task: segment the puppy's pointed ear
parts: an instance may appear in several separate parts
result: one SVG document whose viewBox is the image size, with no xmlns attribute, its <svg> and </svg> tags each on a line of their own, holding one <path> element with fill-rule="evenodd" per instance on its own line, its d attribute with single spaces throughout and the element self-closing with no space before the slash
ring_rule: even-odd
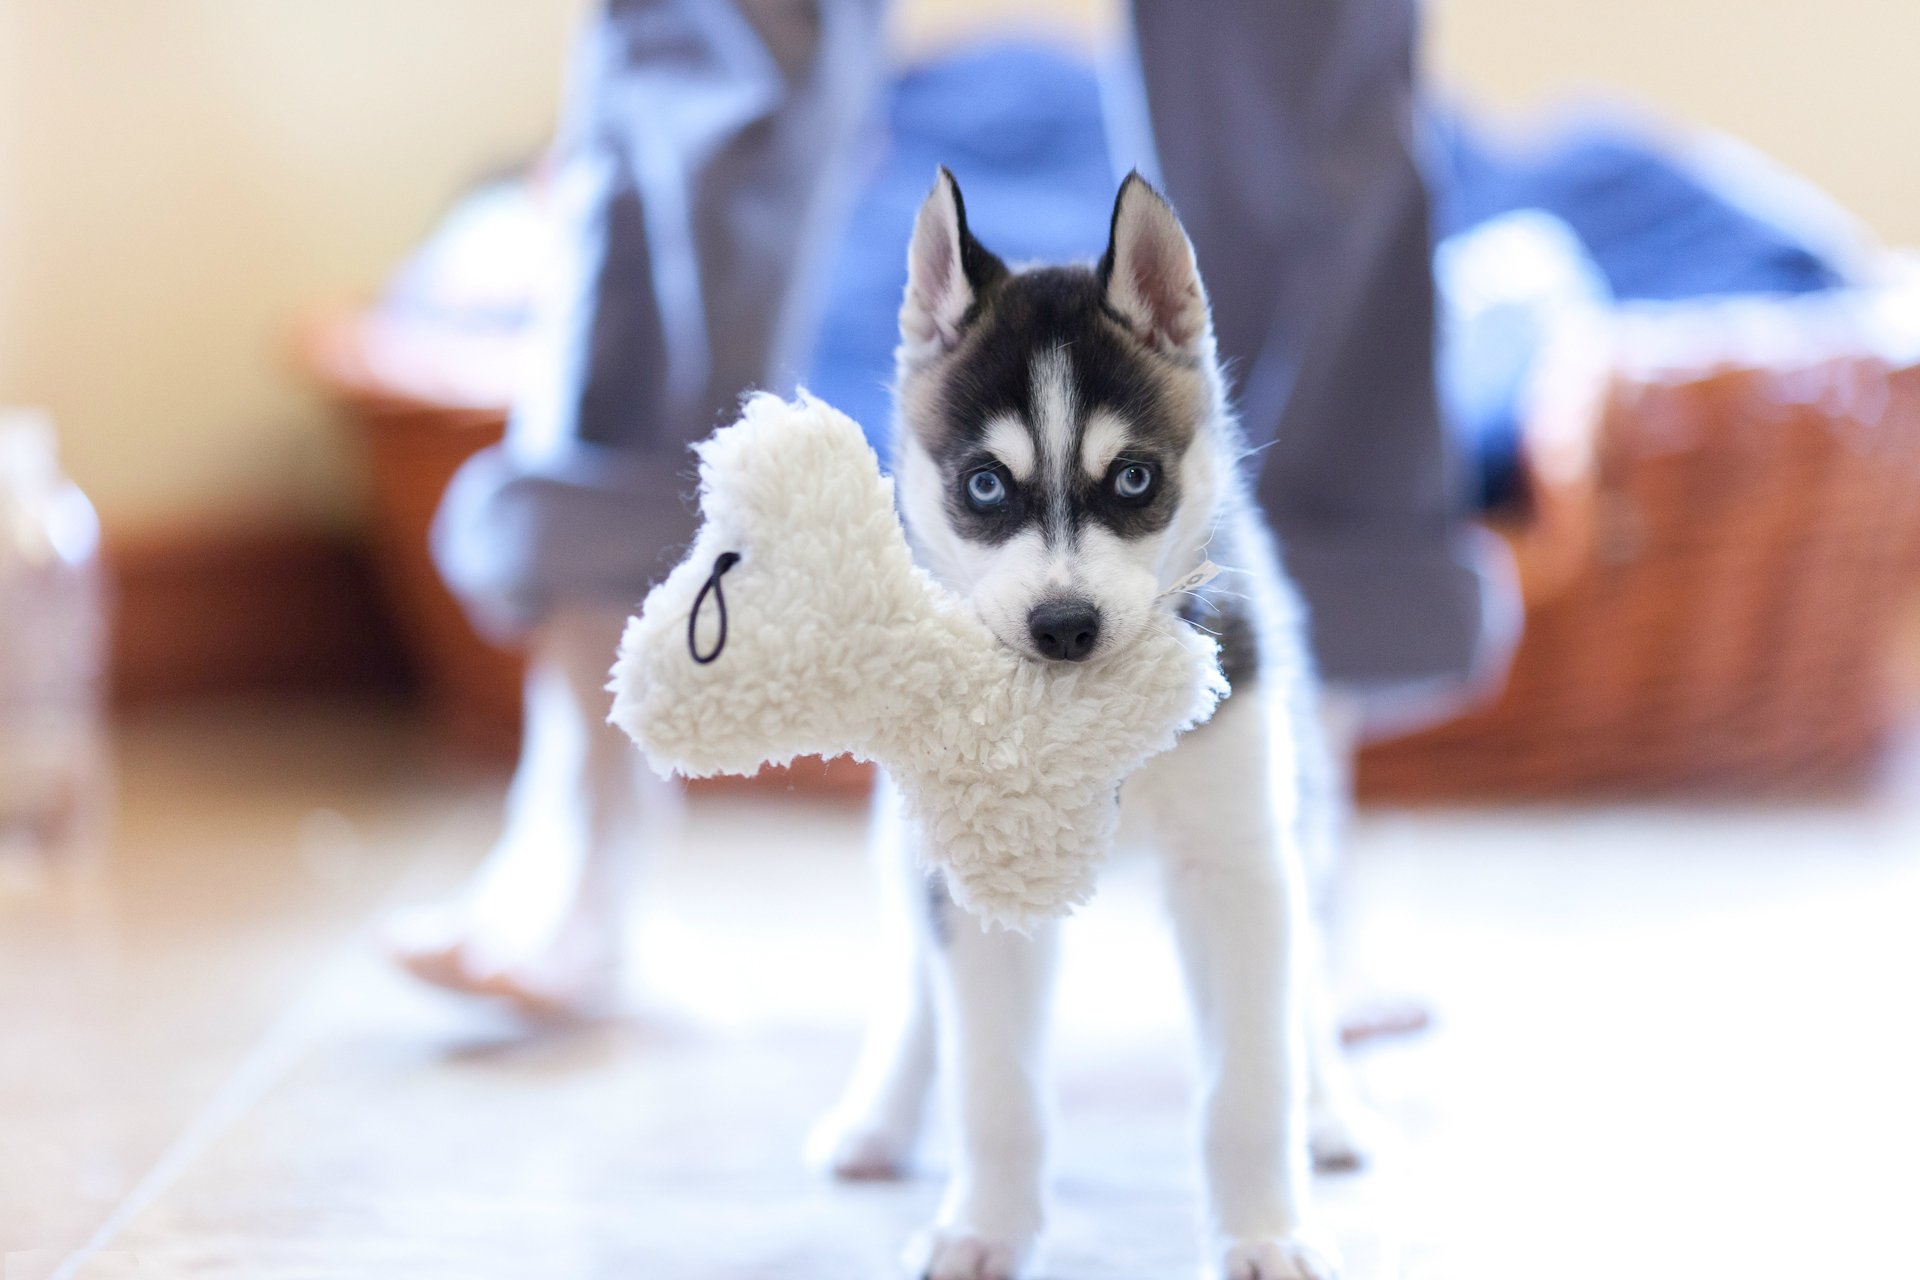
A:
<svg viewBox="0 0 1920 1280">
<path fill-rule="evenodd" d="M 1109 245 L 1098 267 L 1108 305 L 1144 343 L 1170 353 L 1201 356 L 1212 343 L 1210 316 L 1193 249 L 1171 205 L 1135 170 L 1121 183 L 1113 211 Z"/>
<path fill-rule="evenodd" d="M 933 188 L 918 212 L 908 256 L 908 283 L 899 318 L 902 347 L 910 361 L 924 359 L 955 347 L 979 299 L 1008 272 L 1003 263 L 979 244 L 968 231 L 962 195 L 950 172 L 942 165 Z"/>
</svg>

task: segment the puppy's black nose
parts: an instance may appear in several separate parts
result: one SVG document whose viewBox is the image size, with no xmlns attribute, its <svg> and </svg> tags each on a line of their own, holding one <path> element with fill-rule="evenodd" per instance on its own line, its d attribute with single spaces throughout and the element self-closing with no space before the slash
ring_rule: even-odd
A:
<svg viewBox="0 0 1920 1280">
<path fill-rule="evenodd" d="M 1086 601 L 1068 599 L 1041 602 L 1029 614 L 1029 625 L 1032 641 L 1040 655 L 1051 660 L 1080 661 L 1089 656 L 1095 648 L 1100 632 L 1100 613 L 1094 606 Z"/>
</svg>

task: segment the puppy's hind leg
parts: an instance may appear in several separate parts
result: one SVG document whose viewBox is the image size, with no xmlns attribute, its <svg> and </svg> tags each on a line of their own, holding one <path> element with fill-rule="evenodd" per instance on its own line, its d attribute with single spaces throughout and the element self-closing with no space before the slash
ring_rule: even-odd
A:
<svg viewBox="0 0 1920 1280">
<path fill-rule="evenodd" d="M 846 1180 L 892 1179 L 908 1173 L 921 1133 L 936 1060 L 934 1016 L 926 955 L 929 905 L 927 883 L 915 860 L 897 791 L 883 775 L 876 788 L 870 833 L 871 856 L 881 885 L 889 954 L 880 1006 L 870 1022 L 853 1076 L 838 1102 L 816 1125 L 808 1141 L 807 1158 L 816 1168 Z"/>
<path fill-rule="evenodd" d="M 1325 1172 L 1350 1172 L 1367 1166 L 1382 1144 L 1383 1125 L 1374 1111 L 1362 1101 L 1346 1058 L 1329 975 L 1324 939 L 1314 927 L 1302 943 L 1300 992 L 1304 1014 L 1310 1147 L 1315 1169 Z"/>
<path fill-rule="evenodd" d="M 1361 1100 L 1343 1045 L 1343 1034 L 1332 981 L 1331 942 L 1338 915 L 1335 891 L 1339 880 L 1340 849 L 1351 821 L 1353 763 L 1359 736 L 1360 709 L 1354 698 L 1321 692 L 1316 709 L 1306 697 L 1297 697 L 1285 707 L 1286 727 L 1297 743 L 1291 777 L 1283 772 L 1272 780 L 1277 794 L 1289 786 L 1297 788 L 1300 807 L 1295 824 L 1314 908 L 1302 913 L 1304 930 L 1297 953 L 1301 971 L 1298 987 L 1304 1022 L 1310 1147 L 1315 1167 L 1324 1172 L 1350 1171 L 1365 1166 L 1381 1142 L 1382 1122 Z"/>
</svg>

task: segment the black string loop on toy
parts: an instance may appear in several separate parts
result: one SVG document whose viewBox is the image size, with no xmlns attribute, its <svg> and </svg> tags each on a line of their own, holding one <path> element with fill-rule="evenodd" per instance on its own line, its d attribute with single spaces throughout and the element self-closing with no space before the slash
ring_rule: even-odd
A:
<svg viewBox="0 0 1920 1280">
<path fill-rule="evenodd" d="M 689 617 L 687 635 L 690 655 L 697 664 L 709 664 L 719 657 L 726 644 L 728 632 L 728 618 L 725 598 L 720 581 L 721 577 L 742 559 L 739 553 L 727 550 L 716 557 L 712 571 L 696 597 Z M 700 651 L 696 636 L 698 618 L 709 593 L 713 595 L 718 617 L 718 633 L 711 650 L 703 655 Z"/>
</svg>

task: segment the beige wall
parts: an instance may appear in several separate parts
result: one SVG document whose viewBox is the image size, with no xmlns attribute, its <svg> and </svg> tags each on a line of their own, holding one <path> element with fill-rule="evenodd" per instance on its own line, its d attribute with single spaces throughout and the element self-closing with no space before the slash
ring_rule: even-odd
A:
<svg viewBox="0 0 1920 1280">
<path fill-rule="evenodd" d="M 1429 60 L 1446 80 L 1470 90 L 1472 98 L 1501 107 L 1526 108 L 1590 89 L 1612 89 L 1645 107 L 1736 134 L 1825 188 L 1888 242 L 1920 247 L 1920 0 L 1435 0 L 1429 7 Z"/>
<path fill-rule="evenodd" d="M 352 509 L 348 463 L 317 401 L 288 366 L 285 347 L 293 318 L 314 303 L 369 290 L 470 177 L 536 149 L 551 125 L 573 0 L 0 0 L 0 402 L 46 403 L 58 414 L 71 467 L 114 527 L 285 514 L 299 521 L 339 521 Z"/>
<path fill-rule="evenodd" d="M 0 0 L 0 401 L 49 403 L 63 422 L 72 468 L 119 529 L 274 512 L 314 521 L 343 521 L 355 506 L 349 463 L 320 405 L 285 362 L 291 320 L 310 304 L 371 289 L 471 175 L 536 148 L 552 120 L 568 23 L 579 0 Z M 1494 104 L 1523 107 L 1583 86 L 1620 85 L 1642 102 L 1740 133 L 1825 185 L 1890 239 L 1920 245 L 1920 2 L 1892 0 L 1439 0 L 1432 13 L 1433 59 L 1444 75 Z M 993 22 L 1023 20 L 1046 29 L 1100 32 L 1118 10 L 1111 0 L 913 0 L 902 24 L 902 46 L 924 51 Z"/>
</svg>

